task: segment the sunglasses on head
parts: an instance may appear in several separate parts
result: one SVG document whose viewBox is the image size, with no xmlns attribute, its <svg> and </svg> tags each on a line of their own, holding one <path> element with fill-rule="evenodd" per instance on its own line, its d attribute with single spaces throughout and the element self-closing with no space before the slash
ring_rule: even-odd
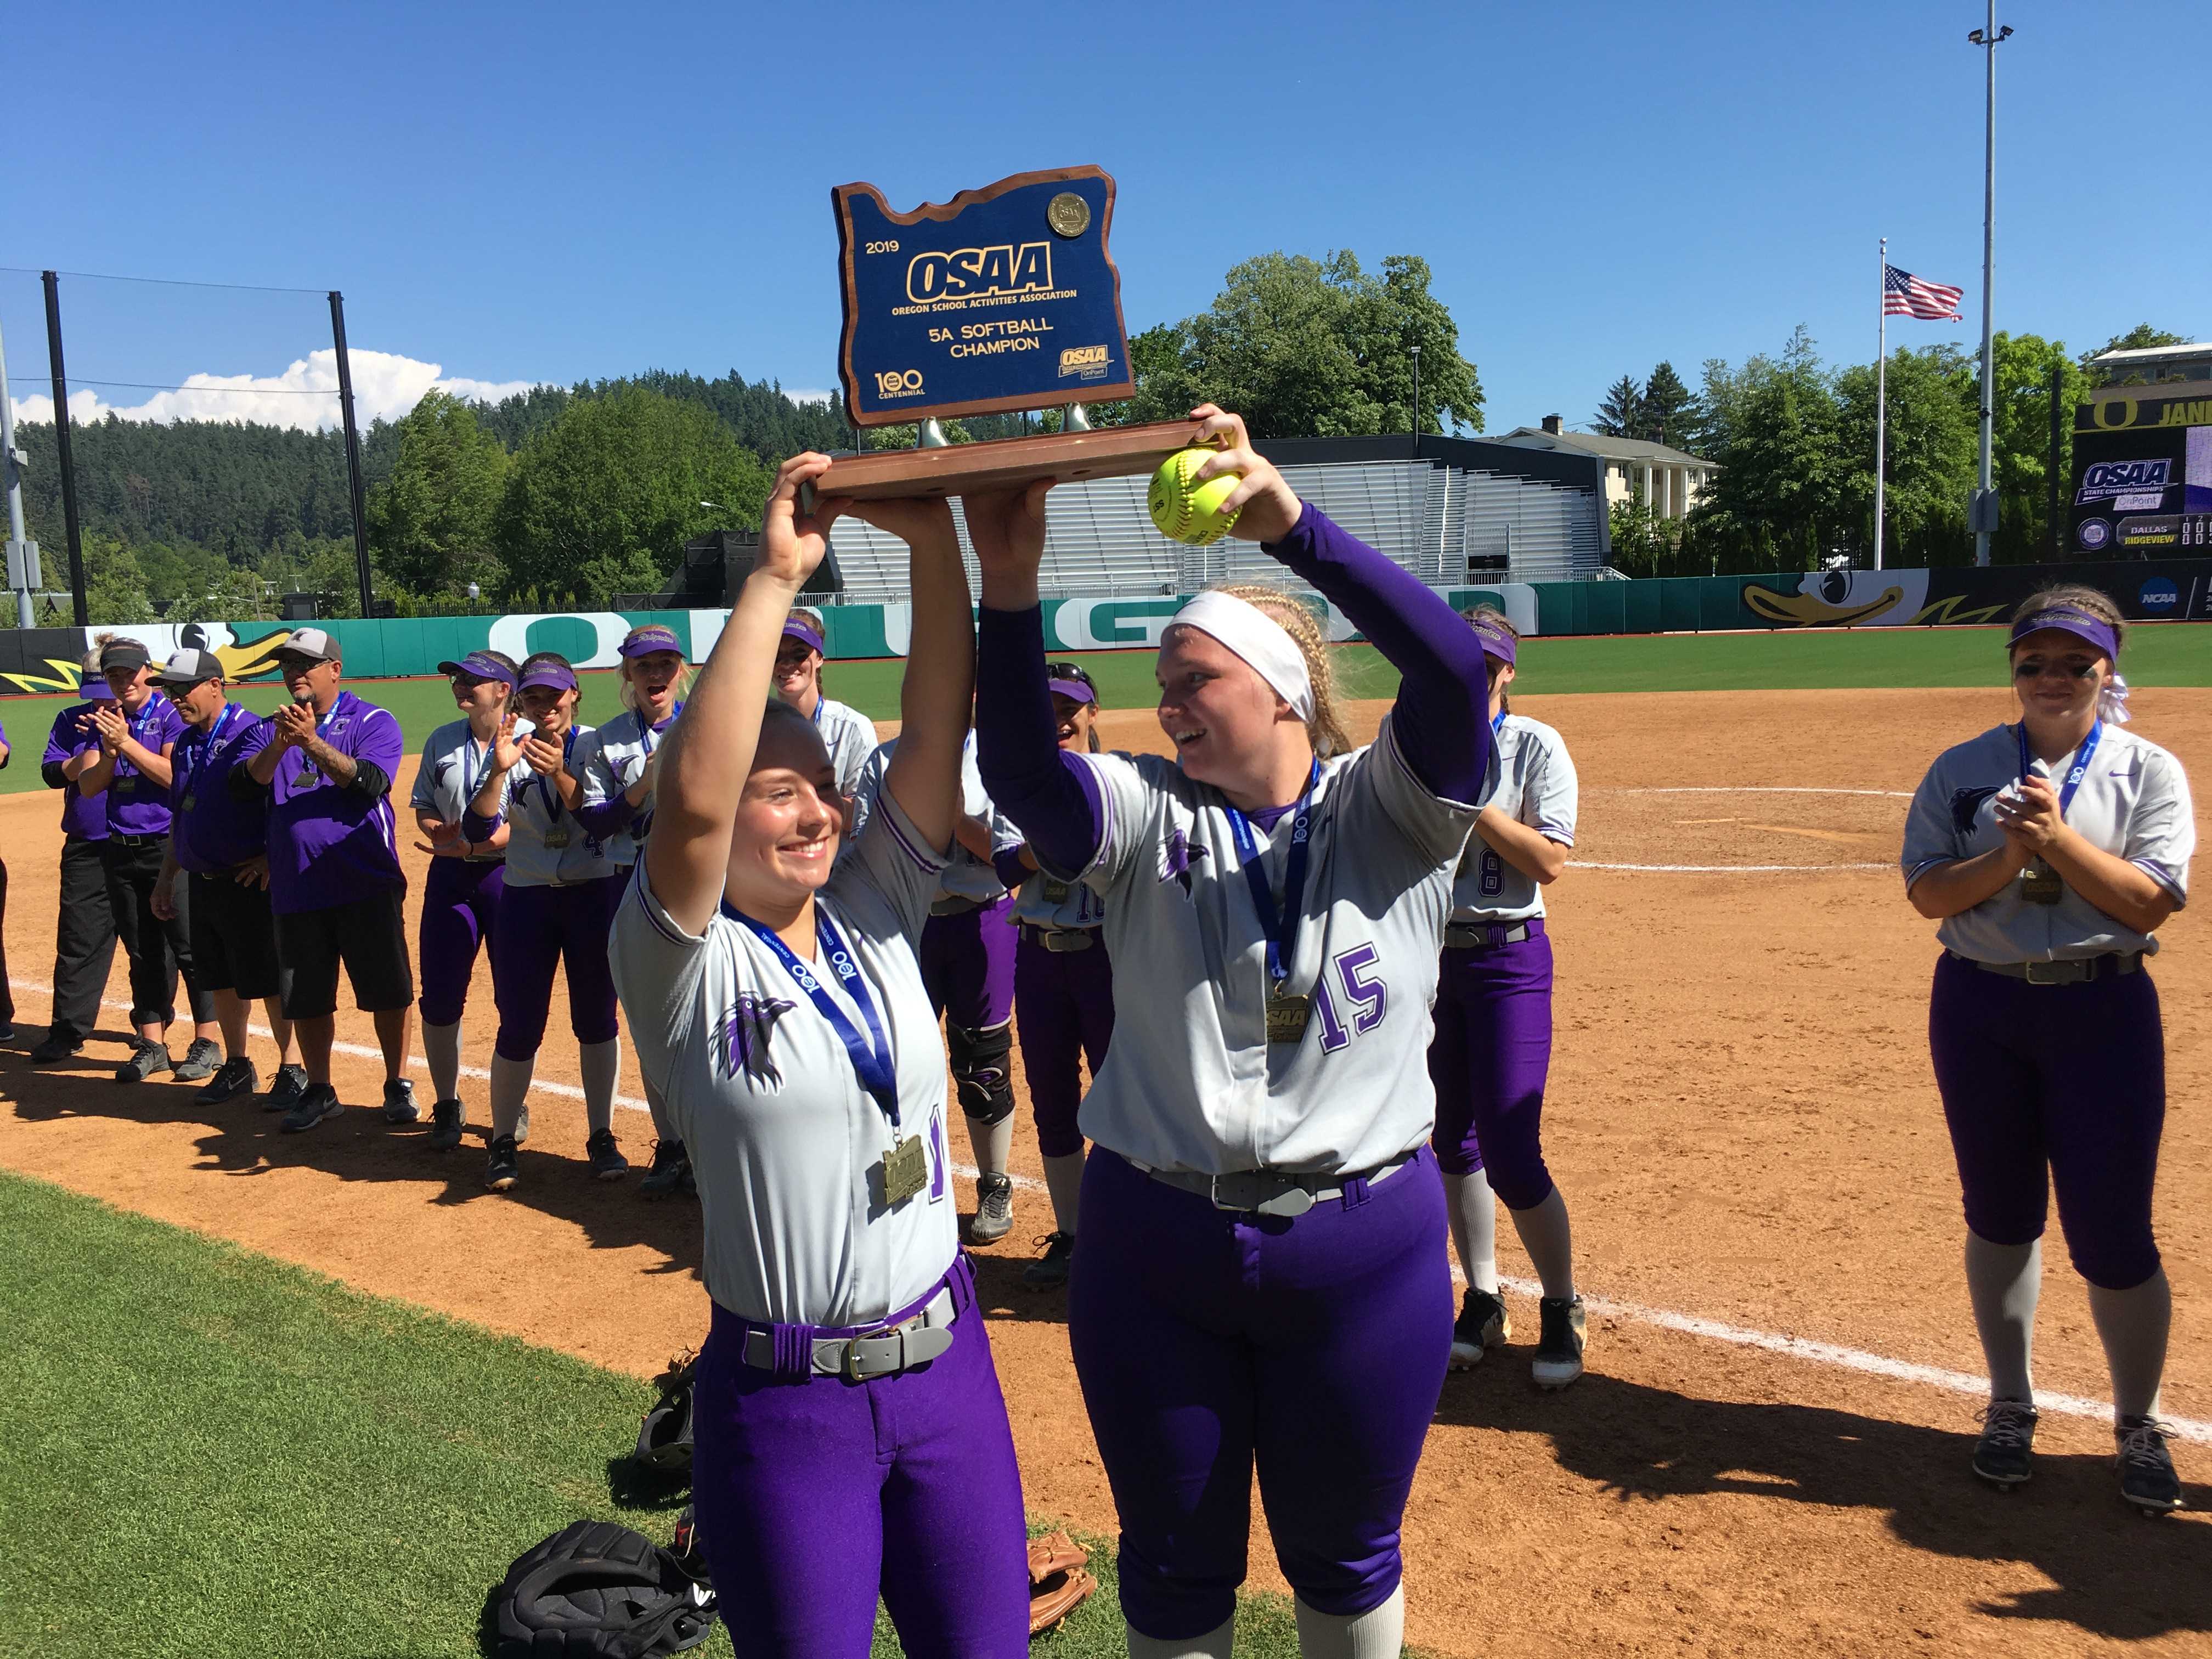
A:
<svg viewBox="0 0 2212 1659">
<path fill-rule="evenodd" d="M 2014 663 L 2013 671 L 2015 679 L 2031 679 L 2039 678 L 2054 668 L 2075 680 L 2085 680 L 2094 676 L 2098 671 L 2099 662 L 2095 659 L 2082 663 L 2063 661 L 2045 662 L 2038 659 L 2027 659 Z"/>
</svg>

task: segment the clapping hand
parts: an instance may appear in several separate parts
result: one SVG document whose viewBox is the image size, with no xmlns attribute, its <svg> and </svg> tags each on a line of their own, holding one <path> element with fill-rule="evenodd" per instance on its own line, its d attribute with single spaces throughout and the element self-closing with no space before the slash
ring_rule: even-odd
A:
<svg viewBox="0 0 2212 1659">
<path fill-rule="evenodd" d="M 129 721 L 115 705 L 102 705 L 93 711 L 92 717 L 95 725 L 98 741 L 105 757 L 111 760 L 114 758 L 129 735 Z"/>
<path fill-rule="evenodd" d="M 300 746 L 313 736 L 317 726 L 317 718 L 312 704 L 289 703 L 279 706 L 271 717 L 274 728 L 273 742 L 278 748 Z"/>
<path fill-rule="evenodd" d="M 534 732 L 519 740 L 518 746 L 520 757 L 538 776 L 550 780 L 558 776 L 563 769 L 566 759 L 562 744 L 545 739 Z"/>
<path fill-rule="evenodd" d="M 501 773 L 512 772 L 522 758 L 521 746 L 514 736 L 516 715 L 510 712 L 503 716 L 493 740 L 491 754 L 492 764 Z"/>
<path fill-rule="evenodd" d="M 2031 775 L 1995 797 L 1992 808 L 1996 825 L 2023 855 L 2040 855 L 2063 835 L 2065 829 L 2057 794 L 2048 779 Z"/>
</svg>

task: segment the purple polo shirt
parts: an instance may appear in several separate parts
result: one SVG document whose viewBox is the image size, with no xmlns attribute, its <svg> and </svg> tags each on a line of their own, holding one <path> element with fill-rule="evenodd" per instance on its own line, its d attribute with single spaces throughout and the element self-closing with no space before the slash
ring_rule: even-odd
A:
<svg viewBox="0 0 2212 1659">
<path fill-rule="evenodd" d="M 40 767 L 60 764 L 97 746 L 96 729 L 92 723 L 91 714 L 103 703 L 88 701 L 64 708 L 55 716 Z M 86 798 L 73 781 L 66 785 L 61 824 L 65 835 L 95 841 L 105 840 L 109 835 L 106 793 Z"/>
<path fill-rule="evenodd" d="M 269 722 L 240 705 L 228 703 L 206 732 L 188 726 L 173 754 L 173 850 L 181 868 L 203 874 L 225 871 L 263 854 L 267 844 L 268 796 L 258 790 L 244 800 L 235 797 L 229 787 L 229 773 L 267 744 L 271 731 Z"/>
<path fill-rule="evenodd" d="M 108 827 L 114 835 L 161 836 L 168 833 L 172 819 L 170 791 L 141 775 L 128 760 L 118 757 L 106 792 Z M 127 716 L 132 738 L 146 749 L 158 753 L 186 730 L 181 715 L 167 696 L 157 690 L 151 691 L 135 715 Z"/>
<path fill-rule="evenodd" d="M 277 763 L 268 829 L 272 908 L 280 915 L 333 908 L 368 896 L 377 889 L 406 884 L 396 848 L 394 815 L 388 788 L 372 801 L 329 781 L 303 750 L 287 749 Z M 395 775 L 405 750 L 399 722 L 388 712 L 343 690 L 319 726 L 319 736 L 343 754 L 379 768 L 388 780 Z"/>
</svg>

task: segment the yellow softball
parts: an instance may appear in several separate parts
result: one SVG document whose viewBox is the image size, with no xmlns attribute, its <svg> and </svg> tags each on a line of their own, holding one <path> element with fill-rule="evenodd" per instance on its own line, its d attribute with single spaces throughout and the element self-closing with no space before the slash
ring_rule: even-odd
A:
<svg viewBox="0 0 2212 1659">
<path fill-rule="evenodd" d="M 1220 505 L 1242 481 L 1242 474 L 1229 471 L 1201 483 L 1193 482 L 1197 470 L 1218 452 L 1205 447 L 1189 447 L 1171 455 L 1154 471 L 1148 491 L 1147 503 L 1152 520 L 1164 535 L 1188 544 L 1200 545 L 1213 543 L 1230 531 L 1240 513 L 1221 514 Z"/>
</svg>

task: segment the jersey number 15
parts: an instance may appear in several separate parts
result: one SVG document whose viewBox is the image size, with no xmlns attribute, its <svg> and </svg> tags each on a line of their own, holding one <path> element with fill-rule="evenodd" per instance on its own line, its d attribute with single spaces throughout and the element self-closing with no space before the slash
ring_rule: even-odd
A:
<svg viewBox="0 0 2212 1659">
<path fill-rule="evenodd" d="M 1370 1032 L 1381 1024 L 1388 1010 L 1388 988 L 1379 975 L 1370 977 L 1377 959 L 1377 949 L 1370 942 L 1339 953 L 1316 982 L 1314 1002 L 1322 1027 L 1322 1049 L 1329 1054 L 1346 1047 L 1353 1034 Z M 1346 1007 L 1352 1010 L 1352 1024 L 1348 1030 L 1338 1007 L 1337 994 L 1340 988 Z"/>
</svg>

